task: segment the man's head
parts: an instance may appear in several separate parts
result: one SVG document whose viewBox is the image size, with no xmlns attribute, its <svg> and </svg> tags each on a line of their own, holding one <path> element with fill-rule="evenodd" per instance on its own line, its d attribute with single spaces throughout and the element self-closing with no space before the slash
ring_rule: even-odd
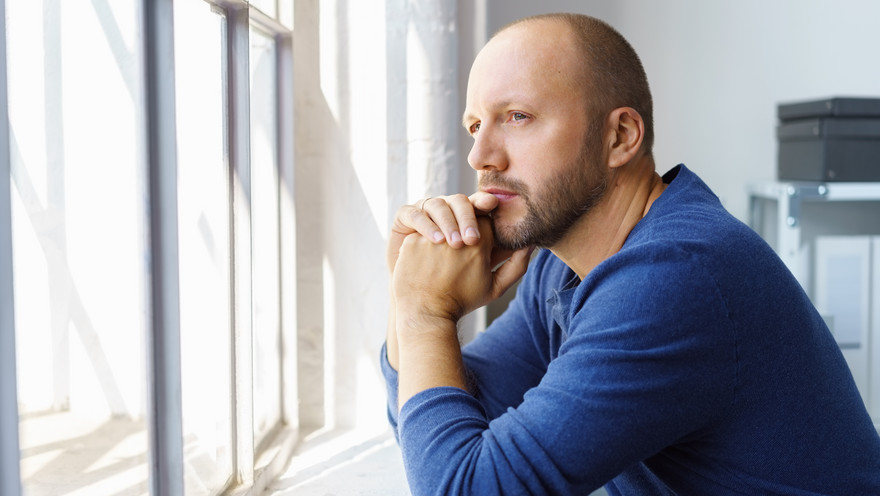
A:
<svg viewBox="0 0 880 496">
<path fill-rule="evenodd" d="M 502 202 L 493 213 L 498 244 L 512 248 L 530 245 L 551 246 L 563 238 L 573 224 L 602 199 L 610 168 L 621 165 L 615 155 L 614 145 L 619 119 L 635 119 L 638 141 L 636 145 L 645 154 L 650 155 L 651 137 L 650 126 L 651 98 L 640 62 L 629 44 L 608 25 L 586 16 L 555 14 L 523 19 L 500 30 L 479 54 L 471 71 L 463 124 L 476 140 L 468 158 L 471 166 L 479 172 L 481 189 L 495 195 Z"/>
</svg>

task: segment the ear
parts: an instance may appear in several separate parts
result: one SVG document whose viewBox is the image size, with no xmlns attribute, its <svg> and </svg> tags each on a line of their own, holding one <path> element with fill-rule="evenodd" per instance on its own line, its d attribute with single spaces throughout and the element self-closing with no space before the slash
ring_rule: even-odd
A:
<svg viewBox="0 0 880 496">
<path fill-rule="evenodd" d="M 613 110 L 609 115 L 607 123 L 609 151 L 608 164 L 609 168 L 616 168 L 630 162 L 640 150 L 644 136 L 644 122 L 641 116 L 635 109 L 628 107 L 621 107 Z"/>
</svg>

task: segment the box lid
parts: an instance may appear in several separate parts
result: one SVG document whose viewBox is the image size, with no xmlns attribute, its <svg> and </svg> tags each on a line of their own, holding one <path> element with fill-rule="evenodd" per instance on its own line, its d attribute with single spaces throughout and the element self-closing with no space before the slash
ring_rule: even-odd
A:
<svg viewBox="0 0 880 496">
<path fill-rule="evenodd" d="M 814 117 L 880 117 L 880 98 L 842 97 L 834 97 L 826 99 L 778 104 L 777 111 L 779 119 L 783 121 L 787 120 Z"/>
<path fill-rule="evenodd" d="M 860 139 L 880 139 L 880 118 L 815 118 L 813 119 L 803 119 L 791 122 L 783 122 L 777 128 L 777 137 L 781 140 L 806 139 L 818 139 L 828 137 Z"/>
</svg>

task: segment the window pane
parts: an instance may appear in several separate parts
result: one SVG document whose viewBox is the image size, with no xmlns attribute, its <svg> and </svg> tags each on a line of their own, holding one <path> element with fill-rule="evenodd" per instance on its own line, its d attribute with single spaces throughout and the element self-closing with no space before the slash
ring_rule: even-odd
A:
<svg viewBox="0 0 880 496">
<path fill-rule="evenodd" d="M 276 51 L 274 39 L 251 27 L 250 32 L 250 55 L 251 183 L 253 246 L 253 264 L 254 414 L 255 446 L 259 443 L 280 420 L 281 410 L 280 321 L 279 184 L 277 150 L 277 118 Z"/>
<path fill-rule="evenodd" d="M 225 67 L 226 19 L 205 2 L 188 0 L 175 2 L 175 54 L 179 208 L 181 354 L 185 472 L 186 494 L 211 494 L 223 488 L 232 476 L 232 421 L 230 199 L 228 178 L 226 132 Z"/>
<path fill-rule="evenodd" d="M 138 4 L 133 0 L 94 2 L 86 0 L 6 0 L 12 187 L 16 329 L 22 472 L 24 494 L 117 494 L 125 491 L 146 492 L 148 475 L 145 400 L 146 396 L 144 339 L 146 326 L 145 222 L 141 132 L 140 44 L 138 37 Z"/>
<path fill-rule="evenodd" d="M 277 9 L 276 0 L 250 0 L 250 5 L 257 8 L 262 12 L 268 16 L 273 18 L 277 17 Z"/>
</svg>

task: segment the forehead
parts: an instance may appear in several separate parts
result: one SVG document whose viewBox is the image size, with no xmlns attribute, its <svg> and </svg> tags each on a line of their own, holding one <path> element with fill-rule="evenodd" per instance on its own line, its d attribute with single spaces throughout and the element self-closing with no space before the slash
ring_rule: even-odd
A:
<svg viewBox="0 0 880 496">
<path fill-rule="evenodd" d="M 527 22 L 509 27 L 492 38 L 478 55 L 472 67 L 468 84 L 466 114 L 476 112 L 481 106 L 502 102 L 519 102 L 545 97 L 568 100 L 582 98 L 580 79 L 583 69 L 571 29 L 563 22 L 551 20 L 540 20 Z"/>
</svg>

